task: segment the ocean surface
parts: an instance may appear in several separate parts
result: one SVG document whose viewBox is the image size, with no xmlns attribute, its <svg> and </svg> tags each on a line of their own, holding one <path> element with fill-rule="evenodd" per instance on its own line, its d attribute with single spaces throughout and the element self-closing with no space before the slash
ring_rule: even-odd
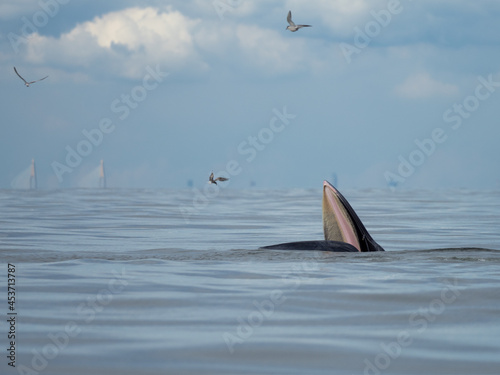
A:
<svg viewBox="0 0 500 375">
<path fill-rule="evenodd" d="M 0 190 L 0 277 L 3 291 L 0 298 L 0 322 L 1 374 L 97 375 L 104 374 L 280 374 L 500 374 L 500 191 L 442 190 L 340 190 L 352 205 L 373 237 L 387 251 L 379 253 L 345 253 L 257 250 L 261 246 L 291 241 L 322 239 L 321 190 L 221 190 L 218 195 L 206 198 L 189 190 L 160 190 L 70 189 L 55 191 Z M 8 264 L 14 271 L 15 304 L 7 304 Z M 15 334 L 14 351 L 8 338 L 9 332 Z"/>
</svg>

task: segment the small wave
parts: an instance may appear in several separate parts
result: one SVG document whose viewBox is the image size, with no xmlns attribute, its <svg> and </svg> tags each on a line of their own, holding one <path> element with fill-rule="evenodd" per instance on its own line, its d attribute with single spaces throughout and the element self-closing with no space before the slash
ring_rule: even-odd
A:
<svg viewBox="0 0 500 375">
<path fill-rule="evenodd" d="M 321 262 L 337 261 L 350 262 L 396 262 L 402 260 L 408 261 L 449 262 L 500 262 L 500 250 L 470 247 L 461 248 L 444 248 L 417 250 L 409 250 L 363 253 L 344 253 L 309 251 L 298 251 L 254 249 L 198 250 L 175 248 L 166 248 L 121 252 L 86 251 L 81 253 L 44 250 L 0 250 L 0 258 L 3 262 L 32 263 L 63 262 L 77 260 L 127 261 L 142 261 L 155 260 L 188 262 L 193 261 L 271 261 L 275 262 L 288 261 L 308 261 L 313 260 Z"/>
</svg>

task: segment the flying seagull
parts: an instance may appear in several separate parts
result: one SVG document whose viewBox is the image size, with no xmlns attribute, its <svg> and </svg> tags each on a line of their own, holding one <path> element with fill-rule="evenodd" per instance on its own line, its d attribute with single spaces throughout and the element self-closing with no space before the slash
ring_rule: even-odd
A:
<svg viewBox="0 0 500 375">
<path fill-rule="evenodd" d="M 222 177 L 218 177 L 214 179 L 214 174 L 213 171 L 209 177 L 209 183 L 218 185 L 216 181 L 227 181 L 228 179 L 229 178 Z"/>
<path fill-rule="evenodd" d="M 33 81 L 29 82 L 26 81 L 18 72 L 14 66 L 14 70 L 17 75 L 23 80 L 26 87 L 28 87 L 32 84 L 43 80 L 47 78 L 49 76 L 46 76 L 38 80 Z"/>
<path fill-rule="evenodd" d="M 286 29 L 292 31 L 290 32 L 295 32 L 301 28 L 306 27 L 313 27 L 310 25 L 296 25 L 292 20 L 292 15 L 290 10 L 288 13 L 287 20 L 289 24 L 290 25 L 286 27 Z"/>
</svg>

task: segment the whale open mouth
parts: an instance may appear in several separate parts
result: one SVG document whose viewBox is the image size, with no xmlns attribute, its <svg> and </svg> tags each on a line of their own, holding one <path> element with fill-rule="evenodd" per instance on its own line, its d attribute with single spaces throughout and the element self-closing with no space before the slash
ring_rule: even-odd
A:
<svg viewBox="0 0 500 375">
<path fill-rule="evenodd" d="M 361 252 L 374 251 L 383 251 L 382 247 L 375 242 L 364 226 L 354 210 L 349 203 L 337 189 L 327 181 L 324 181 L 323 188 L 323 225 L 325 240 L 330 241 L 336 241 L 348 243 Z"/>
<path fill-rule="evenodd" d="M 323 223 L 325 240 L 291 242 L 268 246 L 261 247 L 260 249 L 282 250 L 308 250 L 342 252 L 361 252 L 384 251 L 384 249 L 374 241 L 349 203 L 339 191 L 332 185 L 328 182 L 324 180 L 323 189 Z"/>
</svg>

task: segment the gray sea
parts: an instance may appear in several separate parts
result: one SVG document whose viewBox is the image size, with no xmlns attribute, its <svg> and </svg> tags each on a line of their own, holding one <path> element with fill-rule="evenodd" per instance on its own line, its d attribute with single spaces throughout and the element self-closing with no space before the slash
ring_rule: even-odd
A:
<svg viewBox="0 0 500 375">
<path fill-rule="evenodd" d="M 341 190 L 376 241 L 387 250 L 380 253 L 345 253 L 263 250 L 257 248 L 282 242 L 322 239 L 321 190 L 227 190 L 204 200 L 189 190 L 155 190 L 75 189 L 52 191 L 0 190 L 0 276 L 2 284 L 0 338 L 2 374 L 101 375 L 117 374 L 500 374 L 500 191 L 442 190 Z M 9 263 L 15 280 L 15 304 L 8 305 L 7 292 Z"/>
</svg>

